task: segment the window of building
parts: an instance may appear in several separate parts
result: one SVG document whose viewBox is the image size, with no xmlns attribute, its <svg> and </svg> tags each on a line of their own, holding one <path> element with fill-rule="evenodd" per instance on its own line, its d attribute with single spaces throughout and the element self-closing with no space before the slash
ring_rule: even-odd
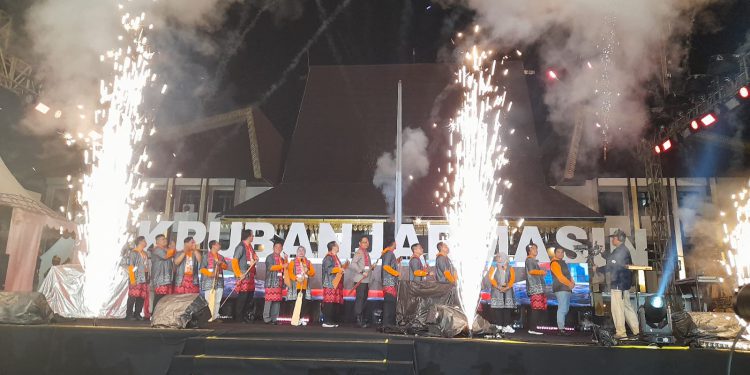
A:
<svg viewBox="0 0 750 375">
<path fill-rule="evenodd" d="M 229 210 L 234 207 L 234 190 L 222 190 L 216 189 L 211 192 L 211 205 L 209 211 L 212 212 L 224 212 Z"/>
<path fill-rule="evenodd" d="M 650 198 L 648 192 L 644 191 L 639 191 L 637 194 L 637 198 L 638 210 L 639 216 L 647 216 L 647 208 L 650 203 Z"/>
<path fill-rule="evenodd" d="M 625 208 L 623 194 L 622 192 L 599 192 L 598 196 L 599 206 L 599 211 L 602 215 L 609 216 L 625 216 Z"/>
<path fill-rule="evenodd" d="M 175 200 L 177 203 L 175 207 L 175 212 L 198 212 L 200 205 L 200 189 L 179 189 Z"/>
<path fill-rule="evenodd" d="M 166 203 L 166 189 L 153 189 L 148 192 L 145 204 L 145 208 L 147 211 L 158 212 L 164 212 Z"/>
</svg>

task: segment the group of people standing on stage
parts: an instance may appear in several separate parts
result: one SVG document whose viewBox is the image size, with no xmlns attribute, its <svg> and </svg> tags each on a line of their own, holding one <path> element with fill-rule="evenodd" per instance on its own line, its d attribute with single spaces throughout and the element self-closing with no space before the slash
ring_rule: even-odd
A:
<svg viewBox="0 0 750 375">
<path fill-rule="evenodd" d="M 373 264 L 369 251 L 370 244 L 368 236 L 362 236 L 359 241 L 359 245 L 350 262 L 342 263 L 338 257 L 339 245 L 334 241 L 327 244 L 328 253 L 323 260 L 322 266 L 324 327 L 337 327 L 343 308 L 343 276 L 345 272 L 352 273 L 352 279 L 354 283 L 355 299 L 354 311 L 357 325 L 363 328 L 368 327 L 368 322 L 364 314 L 365 306 L 369 293 L 369 286 L 372 276 L 377 264 Z M 382 262 L 381 274 L 383 297 L 383 327 L 391 327 L 396 325 L 396 319 L 395 315 L 399 281 L 401 277 L 399 258 L 394 254 L 396 247 L 396 242 L 391 240 L 381 254 L 379 259 L 375 263 Z M 413 281 L 424 281 L 427 277 L 435 275 L 438 282 L 446 282 L 455 283 L 455 271 L 450 260 L 447 256 L 449 249 L 447 243 L 442 242 L 438 244 L 439 253 L 436 263 L 436 273 L 430 272 L 427 263 L 423 258 L 424 250 L 419 243 L 411 245 L 412 255 L 409 261 L 409 271 L 408 280 Z"/>
<path fill-rule="evenodd" d="M 128 297 L 126 307 L 126 318 L 134 320 L 149 319 L 151 311 L 150 306 L 155 306 L 163 296 L 170 294 L 184 294 L 204 292 L 207 300 L 212 297 L 217 301 L 221 299 L 221 290 L 223 290 L 223 276 L 221 270 L 227 268 L 226 261 L 218 252 L 221 246 L 218 241 L 209 241 L 210 252 L 205 257 L 197 247 L 195 240 L 191 237 L 185 238 L 183 250 L 178 252 L 174 243 L 168 245 L 166 237 L 162 235 L 156 235 L 154 249 L 146 250 L 146 239 L 142 235 L 136 239 L 134 248 L 125 259 L 125 265 L 129 278 Z M 154 304 L 150 303 L 150 290 L 153 286 Z M 209 291 L 218 291 L 218 297 Z M 202 279 L 198 277 L 198 271 L 203 275 Z"/>
<path fill-rule="evenodd" d="M 626 322 L 635 336 L 639 334 L 638 318 L 630 302 L 629 293 L 632 283 L 632 274 L 626 267 L 632 263 L 631 255 L 625 244 L 626 236 L 624 232 L 618 230 L 610 237 L 615 248 L 605 256 L 605 266 L 598 267 L 598 271 L 609 274 L 608 281 L 611 294 L 611 309 L 616 331 L 616 337 L 621 338 L 626 336 L 625 326 Z M 494 265 L 489 269 L 487 276 L 492 287 L 490 306 L 495 314 L 494 318 L 503 332 L 513 333 L 511 313 L 517 308 L 513 287 L 516 280 L 515 270 L 510 266 L 507 254 L 496 254 Z M 526 291 L 530 301 L 530 311 L 528 323 L 528 333 L 535 335 L 542 335 L 538 328 L 545 324 L 548 306 L 545 277 L 548 272 L 541 268 L 537 259 L 539 247 L 533 243 L 526 246 L 527 257 L 524 263 L 526 275 Z M 554 247 L 554 256 L 550 262 L 550 270 L 552 277 L 552 289 L 557 301 L 557 309 L 556 320 L 558 333 L 562 335 L 571 335 L 565 326 L 566 318 L 570 309 L 571 297 L 576 285 L 565 259 L 565 250 L 560 247 Z"/>
<path fill-rule="evenodd" d="M 183 250 L 178 252 L 173 244 L 168 245 L 165 235 L 156 235 L 154 249 L 147 250 L 145 237 L 137 237 L 135 247 L 124 260 L 130 280 L 126 314 L 128 319 L 141 320 L 150 316 L 149 305 L 155 306 L 163 296 L 174 293 L 202 293 L 208 303 L 211 314 L 211 322 L 218 319 L 224 288 L 223 270 L 231 269 L 236 279 L 236 283 L 232 293 L 236 293 L 233 315 L 236 322 L 251 322 L 250 313 L 253 309 L 255 287 L 256 265 L 260 260 L 253 246 L 253 231 L 245 230 L 230 263 L 219 253 L 221 246 L 218 241 L 211 241 L 209 254 L 202 255 L 192 237 L 185 238 Z M 324 327 L 337 327 L 343 312 L 344 294 L 343 275 L 349 273 L 354 284 L 355 302 L 354 310 L 357 324 L 364 328 L 369 325 L 364 313 L 369 293 L 369 286 L 376 268 L 369 251 L 370 245 L 368 236 L 362 236 L 351 260 L 343 263 L 339 257 L 339 245 L 334 241 L 327 243 L 327 253 L 322 262 L 322 271 Z M 263 311 L 263 321 L 268 324 L 277 324 L 285 286 L 287 290 L 286 301 L 296 301 L 300 295 L 302 316 L 309 316 L 312 297 L 310 280 L 317 275 L 313 266 L 306 256 L 306 249 L 300 245 L 293 261 L 282 255 L 283 242 L 274 242 L 272 253 L 265 258 L 265 301 Z M 455 271 L 448 256 L 449 249 L 447 243 L 441 242 L 438 246 L 439 251 L 436 261 L 436 272 L 432 273 L 423 257 L 425 251 L 420 244 L 412 244 L 408 280 L 423 281 L 433 275 L 438 282 L 456 283 Z M 388 326 L 396 325 L 395 318 L 400 259 L 393 254 L 396 247 L 395 241 L 391 241 L 375 263 L 382 262 L 381 273 L 384 297 L 383 325 Z M 151 287 L 154 295 L 153 305 L 149 303 Z"/>
<path fill-rule="evenodd" d="M 135 320 L 149 318 L 149 305 L 155 306 L 163 296 L 174 293 L 202 293 L 208 303 L 212 321 L 218 319 L 224 288 L 223 271 L 230 269 L 236 277 L 234 319 L 239 322 L 251 322 L 249 315 L 254 303 L 256 268 L 259 258 L 253 246 L 253 231 L 245 230 L 230 263 L 219 253 L 221 246 L 218 241 L 210 241 L 208 254 L 200 254 L 193 237 L 184 239 L 184 249 L 178 252 L 173 243 L 168 245 L 165 235 L 157 235 L 154 248 L 147 252 L 145 237 L 137 237 L 135 246 L 125 259 L 130 282 L 127 303 L 127 318 Z M 374 264 L 369 252 L 370 244 L 368 236 L 362 236 L 351 260 L 343 263 L 339 257 L 339 246 L 334 240 L 326 245 L 327 253 L 322 262 L 322 275 L 324 327 L 337 327 L 343 311 L 344 293 L 343 275 L 349 273 L 354 284 L 356 323 L 361 327 L 368 327 L 368 321 L 364 314 L 370 283 L 378 262 L 382 262 L 380 269 L 383 288 L 383 326 L 394 326 L 399 281 L 402 277 L 400 270 L 400 260 L 394 253 L 397 244 L 391 240 Z M 300 245 L 291 261 L 282 254 L 283 243 L 276 241 L 272 252 L 265 259 L 265 302 L 263 310 L 263 322 L 276 325 L 284 296 L 282 290 L 287 289 L 286 301 L 301 299 L 301 316 L 309 316 L 311 303 L 311 279 L 317 275 L 311 262 L 306 257 L 306 249 Z M 619 337 L 624 335 L 626 321 L 636 335 L 638 330 L 637 318 L 629 303 L 625 303 L 632 279 L 625 266 L 630 263 L 630 254 L 623 245 L 624 235 L 618 232 L 612 242 L 617 248 L 607 257 L 607 265 L 601 270 L 611 274 L 613 316 Z M 491 288 L 490 304 L 496 323 L 504 333 L 514 333 L 512 313 L 518 306 L 513 288 L 517 276 L 506 253 L 496 254 L 487 275 Z M 547 301 L 545 279 L 547 271 L 541 268 L 537 259 L 538 251 L 537 244 L 528 244 L 525 250 L 526 290 L 530 300 L 528 333 L 541 334 L 537 328 L 546 320 Z M 429 277 L 438 282 L 455 283 L 457 277 L 449 256 L 449 246 L 444 242 L 439 242 L 434 273 L 423 258 L 424 248 L 418 243 L 411 246 L 412 255 L 408 264 L 408 281 L 424 281 Z M 567 335 L 565 323 L 575 285 L 562 248 L 556 248 L 549 267 L 552 277 L 552 288 L 557 300 L 557 327 L 560 334 Z M 154 295 L 153 305 L 148 303 L 151 287 Z"/>
<path fill-rule="evenodd" d="M 491 287 L 491 293 L 490 306 L 494 314 L 494 319 L 503 333 L 514 333 L 512 313 L 518 307 L 513 287 L 516 280 L 516 273 L 510 262 L 508 255 L 504 253 L 495 254 L 494 262 L 487 274 Z M 545 290 L 546 285 L 545 278 L 547 272 L 541 268 L 537 259 L 538 253 L 538 246 L 532 243 L 526 246 L 527 257 L 524 263 L 526 274 L 526 290 L 530 300 L 530 311 L 528 323 L 528 333 L 536 335 L 541 335 L 537 327 L 544 324 L 548 303 Z M 554 256 L 550 263 L 553 283 L 552 287 L 558 303 L 557 318 L 558 333 L 562 335 L 568 335 L 565 326 L 566 317 L 569 310 L 570 300 L 575 284 L 571 276 L 569 267 L 564 260 L 564 249 L 555 247 Z"/>
</svg>

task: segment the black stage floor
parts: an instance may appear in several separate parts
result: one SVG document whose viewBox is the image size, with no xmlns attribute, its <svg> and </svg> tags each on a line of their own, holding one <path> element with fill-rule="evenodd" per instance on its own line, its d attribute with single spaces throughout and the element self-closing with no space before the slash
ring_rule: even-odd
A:
<svg viewBox="0 0 750 375">
<path fill-rule="evenodd" d="M 374 330 L 350 327 L 328 328 L 317 326 L 300 327 L 226 323 L 208 325 L 205 329 L 152 329 L 144 322 L 79 320 L 71 323 L 34 326 L 18 326 L 0 325 L 0 374 L 270 374 L 550 374 L 725 374 L 728 351 L 671 347 L 660 348 L 634 345 L 606 348 L 593 345 L 589 334 L 580 333 L 567 337 L 553 335 L 533 336 L 523 333 L 513 334 L 502 340 L 472 338 L 444 339 L 382 334 Z M 734 355 L 733 374 L 748 374 L 750 367 L 750 353 L 738 353 Z"/>
</svg>

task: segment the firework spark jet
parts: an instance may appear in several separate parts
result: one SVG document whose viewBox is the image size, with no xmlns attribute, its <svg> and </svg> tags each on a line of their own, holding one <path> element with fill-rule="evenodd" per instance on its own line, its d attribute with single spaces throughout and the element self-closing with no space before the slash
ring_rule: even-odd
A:
<svg viewBox="0 0 750 375">
<path fill-rule="evenodd" d="M 115 78 L 109 83 L 102 82 L 100 92 L 102 109 L 96 112 L 96 123 L 102 124 L 100 136 L 92 137 L 90 147 L 85 154 L 88 172 L 83 178 L 82 185 L 77 197 L 83 211 L 82 223 L 78 226 L 86 252 L 82 262 L 85 272 L 85 282 L 83 288 L 84 302 L 89 313 L 95 317 L 106 316 L 106 303 L 121 292 L 115 287 L 124 275 L 120 265 L 120 254 L 130 237 L 130 229 L 134 227 L 143 208 L 143 198 L 148 191 L 138 172 L 142 164 L 149 160 L 141 143 L 149 125 L 141 111 L 144 90 L 151 81 L 149 64 L 152 54 L 147 47 L 147 40 L 143 35 L 145 13 L 135 16 L 125 13 L 122 17 L 124 48 L 110 51 L 101 58 L 103 62 L 112 64 Z"/>
<path fill-rule="evenodd" d="M 462 105 L 450 125 L 451 139 L 450 163 L 447 172 L 452 175 L 451 183 L 447 184 L 446 191 L 449 198 L 445 211 L 449 226 L 450 241 L 452 248 L 451 256 L 457 272 L 457 289 L 460 302 L 470 328 L 474 321 L 486 264 L 492 253 L 492 247 L 495 242 L 497 226 L 497 217 L 502 208 L 501 189 L 510 185 L 499 177 L 500 170 L 508 161 L 505 157 L 506 150 L 501 141 L 501 119 L 505 109 L 505 93 L 499 94 L 497 86 L 492 83 L 496 62 L 488 62 L 488 53 L 476 47 L 466 53 L 464 66 L 457 72 L 457 81 L 464 90 Z"/>
<path fill-rule="evenodd" d="M 748 186 L 741 191 L 731 196 L 735 210 L 736 225 L 730 230 L 725 222 L 723 226 L 725 237 L 724 241 L 729 247 L 726 253 L 726 258 L 723 262 L 728 274 L 736 278 L 736 286 L 739 287 L 750 283 L 750 250 L 747 249 L 750 244 L 750 189 L 750 182 L 748 182 Z M 723 212 L 721 216 L 726 216 Z"/>
</svg>

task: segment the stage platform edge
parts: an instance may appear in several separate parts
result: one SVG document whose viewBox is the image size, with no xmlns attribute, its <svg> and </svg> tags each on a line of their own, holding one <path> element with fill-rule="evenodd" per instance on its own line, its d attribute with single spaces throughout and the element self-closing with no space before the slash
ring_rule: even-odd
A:
<svg viewBox="0 0 750 375">
<path fill-rule="evenodd" d="M 4 374 L 218 374 L 254 371 L 258 373 L 361 374 L 533 374 L 550 372 L 583 374 L 620 373 L 659 374 L 725 374 L 728 351 L 677 347 L 624 346 L 605 348 L 586 343 L 586 335 L 578 335 L 570 342 L 554 337 L 548 337 L 549 342 L 531 342 L 521 334 L 506 340 L 429 338 L 380 334 L 371 329 L 362 330 L 350 327 L 327 329 L 317 326 L 299 327 L 225 323 L 201 330 L 152 329 L 140 323 L 109 321 L 81 321 L 67 324 L 27 326 L 0 325 L 0 361 Z M 734 357 L 732 374 L 743 374 L 750 366 L 750 352 L 739 352 Z"/>
</svg>

